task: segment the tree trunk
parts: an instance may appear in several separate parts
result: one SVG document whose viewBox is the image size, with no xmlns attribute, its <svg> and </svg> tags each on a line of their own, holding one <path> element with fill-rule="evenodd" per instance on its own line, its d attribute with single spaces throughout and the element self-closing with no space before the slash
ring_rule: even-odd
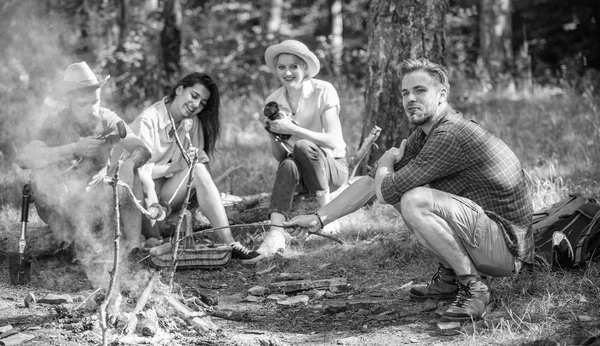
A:
<svg viewBox="0 0 600 346">
<path fill-rule="evenodd" d="M 343 50 L 343 27 L 342 4 L 342 0 L 329 0 L 331 31 L 330 39 L 331 41 L 332 66 L 333 74 L 337 77 L 341 75 L 341 71 Z"/>
<path fill-rule="evenodd" d="M 264 31 L 267 35 L 267 39 L 270 40 L 274 39 L 274 34 L 279 32 L 281 28 L 282 24 L 282 12 L 283 0 L 263 0 L 263 27 Z"/>
<path fill-rule="evenodd" d="M 436 63 L 445 64 L 445 51 L 444 30 L 445 16 L 448 6 L 446 0 L 433 1 L 425 0 L 374 0 L 370 2 L 368 29 L 368 64 L 369 73 L 366 84 L 365 100 L 367 113 L 363 123 L 362 143 L 374 126 L 379 126 L 382 130 L 378 141 L 379 151 L 372 151 L 367 162 L 370 165 L 378 159 L 381 153 L 393 146 L 398 147 L 402 139 L 407 138 L 411 132 L 401 103 L 401 80 L 397 74 L 398 65 L 405 59 L 412 58 L 425 57 Z M 358 172 L 366 171 L 364 165 Z"/>
<path fill-rule="evenodd" d="M 161 41 L 163 64 L 169 86 L 172 85 L 179 76 L 181 68 L 181 49 L 182 41 L 181 34 L 182 12 L 180 0 L 166 0 L 164 4 L 163 16 L 164 26 L 161 35 Z"/>
<path fill-rule="evenodd" d="M 514 64 L 512 45 L 511 0 L 480 0 L 479 5 L 479 47 L 478 68 L 484 84 L 484 89 L 488 90 L 502 88 L 514 88 L 513 70 Z"/>
</svg>

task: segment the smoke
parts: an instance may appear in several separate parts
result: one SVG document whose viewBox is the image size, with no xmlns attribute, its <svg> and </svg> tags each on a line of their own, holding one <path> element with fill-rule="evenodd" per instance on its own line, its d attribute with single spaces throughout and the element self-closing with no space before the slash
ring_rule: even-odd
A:
<svg viewBox="0 0 600 346">
<path fill-rule="evenodd" d="M 4 0 L 0 5 L 0 92 L 0 132 L 1 182 L 6 185 L 0 186 L 2 202 L 17 205 L 21 202 L 21 190 L 24 183 L 35 178 L 34 197 L 38 214 L 47 223 L 58 240 L 75 244 L 76 256 L 82 260 L 89 278 L 95 285 L 108 283 L 98 273 L 107 273 L 106 268 L 98 269 L 96 264 L 112 259 L 112 240 L 115 220 L 113 210 L 112 189 L 102 181 L 93 189 L 85 193 L 86 179 L 79 179 L 76 174 L 65 174 L 55 167 L 28 175 L 18 168 L 16 162 L 17 155 L 27 143 L 33 139 L 46 119 L 61 110 L 66 105 L 48 97 L 54 83 L 62 78 L 63 71 L 69 64 L 94 57 L 82 48 L 88 45 L 77 22 L 67 14 L 67 10 L 73 11 L 74 6 L 82 1 L 42 2 L 35 0 Z M 53 4 L 73 7 L 68 9 L 51 8 Z M 89 66 L 96 71 L 96 61 L 88 61 Z"/>
</svg>

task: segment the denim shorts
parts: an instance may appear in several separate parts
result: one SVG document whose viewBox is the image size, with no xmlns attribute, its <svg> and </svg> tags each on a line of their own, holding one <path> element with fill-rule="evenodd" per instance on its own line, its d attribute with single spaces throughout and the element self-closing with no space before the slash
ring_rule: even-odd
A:
<svg viewBox="0 0 600 346">
<path fill-rule="evenodd" d="M 513 276 L 519 271 L 521 263 L 508 249 L 502 233 L 501 225 L 489 218 L 480 206 L 469 199 L 441 191 L 433 189 L 434 208 L 433 212 L 445 220 L 461 240 L 471 260 L 480 273 L 496 277 L 508 277 Z"/>
</svg>

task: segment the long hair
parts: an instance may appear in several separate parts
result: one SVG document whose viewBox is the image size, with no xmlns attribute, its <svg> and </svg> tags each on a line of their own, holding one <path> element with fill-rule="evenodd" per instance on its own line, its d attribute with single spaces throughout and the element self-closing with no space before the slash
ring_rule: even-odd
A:
<svg viewBox="0 0 600 346">
<path fill-rule="evenodd" d="M 215 149 L 215 145 L 220 133 L 220 122 L 219 115 L 220 99 L 218 87 L 211 77 L 204 73 L 197 72 L 193 72 L 182 78 L 172 89 L 170 93 L 166 98 L 165 102 L 170 103 L 176 98 L 176 91 L 179 86 L 183 86 L 185 88 L 191 87 L 199 83 L 205 86 L 210 92 L 210 96 L 205 107 L 202 110 L 197 116 L 201 120 L 204 138 L 204 149 L 208 155 L 212 156 Z"/>
</svg>

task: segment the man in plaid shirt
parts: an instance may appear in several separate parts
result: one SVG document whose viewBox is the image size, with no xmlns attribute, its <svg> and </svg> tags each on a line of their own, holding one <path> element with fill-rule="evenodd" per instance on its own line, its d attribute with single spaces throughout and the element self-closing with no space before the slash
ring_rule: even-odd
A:
<svg viewBox="0 0 600 346">
<path fill-rule="evenodd" d="M 522 262 L 531 263 L 533 259 L 533 238 L 531 227 L 533 209 L 528 180 L 517 157 L 505 143 L 475 123 L 465 119 L 448 104 L 449 81 L 447 68 L 424 59 L 407 59 L 401 65 L 402 84 L 401 97 L 409 122 L 418 127 L 408 139 L 403 140 L 399 148 L 390 148 L 378 161 L 377 168 L 370 175 L 355 182 L 330 203 L 314 214 L 298 216 L 286 224 L 298 226 L 291 234 L 302 238 L 320 230 L 324 225 L 358 209 L 375 196 L 382 203 L 392 204 L 401 214 L 407 226 L 419 243 L 432 252 L 441 265 L 428 286 L 411 288 L 410 295 L 413 300 L 442 299 L 455 299 L 443 315 L 444 319 L 457 320 L 477 318 L 481 316 L 490 300 L 489 289 L 481 280 L 481 275 L 503 277 L 517 275 Z"/>
</svg>

